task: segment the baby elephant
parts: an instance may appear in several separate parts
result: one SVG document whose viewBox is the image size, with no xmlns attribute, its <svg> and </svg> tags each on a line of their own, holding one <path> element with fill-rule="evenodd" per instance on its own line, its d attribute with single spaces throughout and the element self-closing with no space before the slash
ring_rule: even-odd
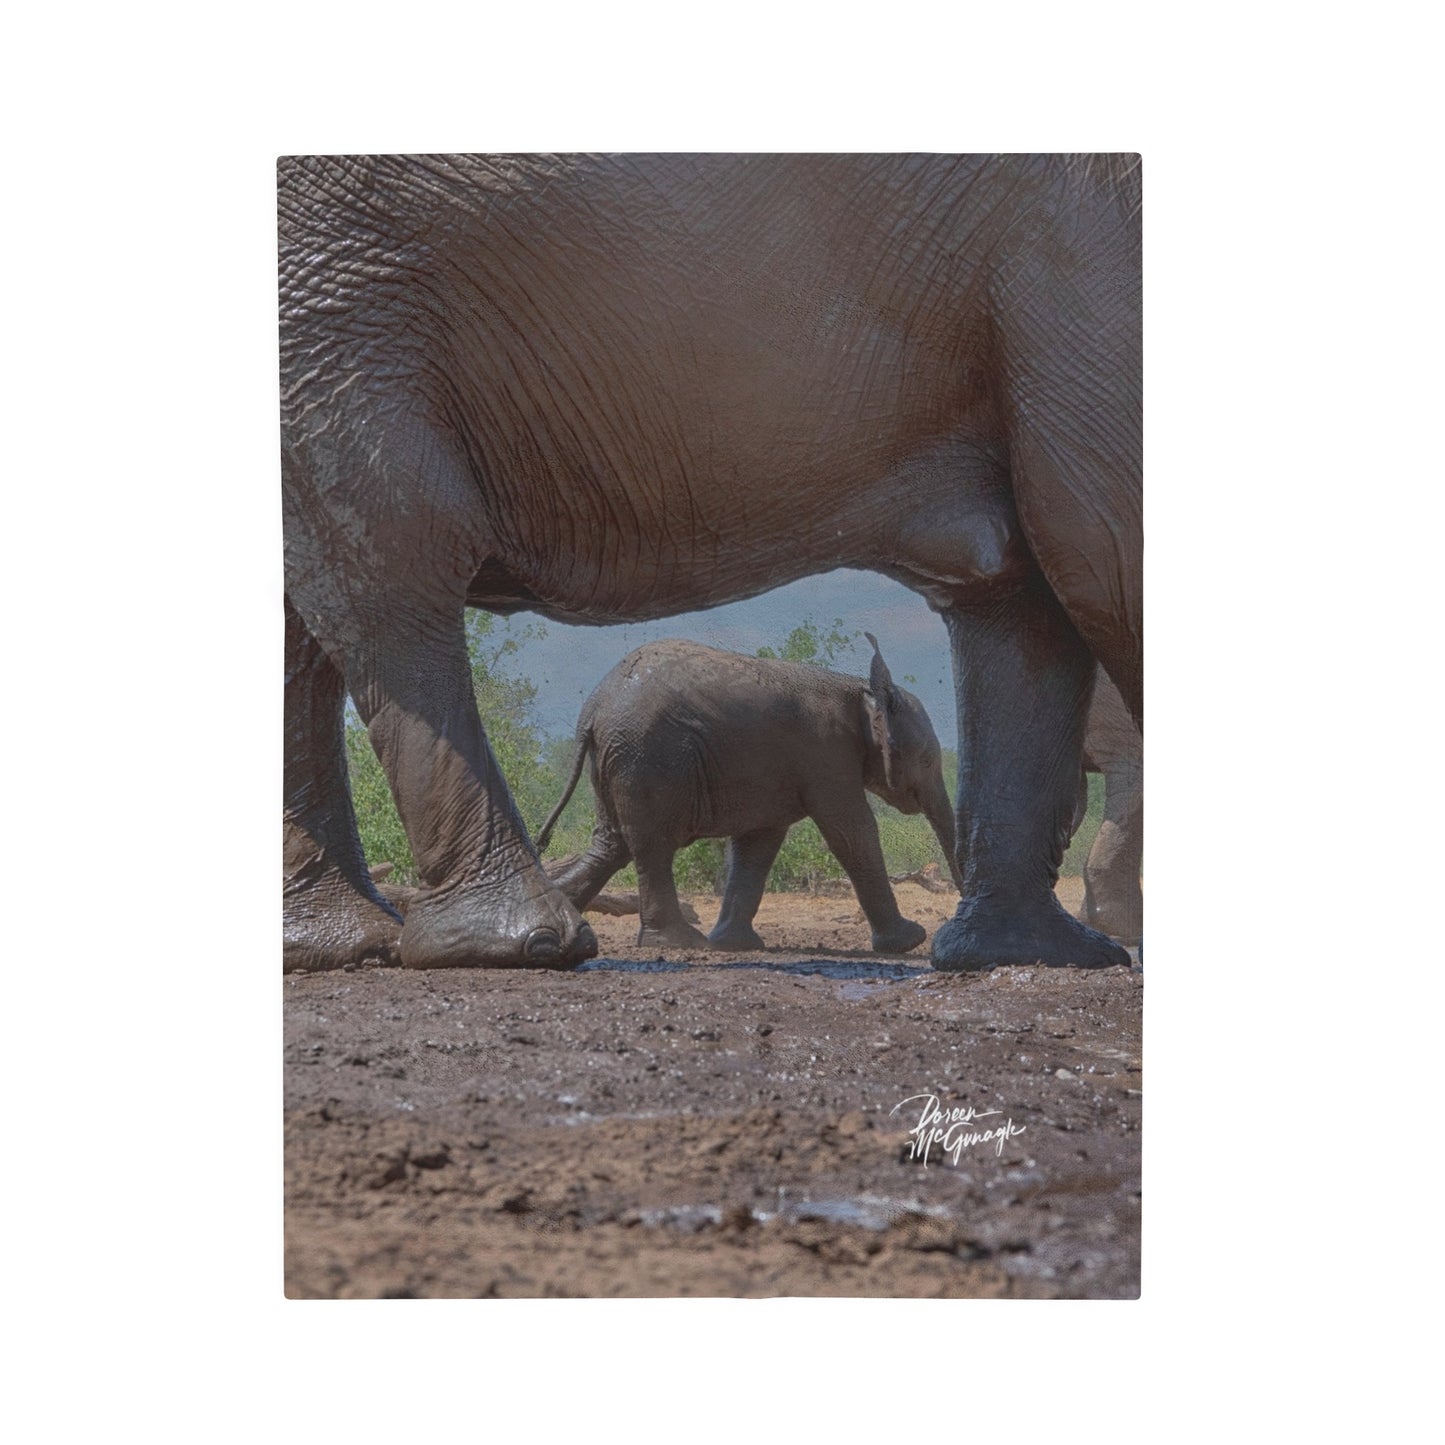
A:
<svg viewBox="0 0 1445 1445">
<path fill-rule="evenodd" d="M 868 684 L 820 667 L 740 655 L 677 639 L 647 644 L 623 658 L 589 698 L 578 721 L 576 758 L 564 796 L 536 838 L 543 850 L 589 756 L 598 816 L 588 850 L 552 880 L 580 911 L 630 858 L 637 860 L 642 943 L 749 950 L 765 946 L 752 927 L 769 871 L 791 824 L 810 816 L 852 881 L 879 952 L 904 952 L 925 940 L 925 928 L 900 914 L 886 873 L 876 823 L 864 793 L 869 790 L 905 814 L 925 813 L 959 883 L 954 854 L 955 826 L 941 770 L 940 747 L 924 707 L 916 697 L 895 685 L 870 633 L 874 652 Z M 728 837 L 727 878 L 719 921 L 706 939 L 684 920 L 671 872 L 675 851 L 701 837 Z"/>
</svg>

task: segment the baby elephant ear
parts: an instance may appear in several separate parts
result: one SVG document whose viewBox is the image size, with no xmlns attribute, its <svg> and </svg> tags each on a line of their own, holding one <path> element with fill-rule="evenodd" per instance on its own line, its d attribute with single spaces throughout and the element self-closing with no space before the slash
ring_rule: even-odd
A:
<svg viewBox="0 0 1445 1445">
<path fill-rule="evenodd" d="M 864 634 L 875 650 L 870 668 L 869 687 L 865 697 L 874 740 L 881 753 L 887 787 L 893 788 L 899 764 L 899 750 L 895 726 L 897 706 L 890 671 L 882 658 L 876 638 L 870 633 Z"/>
<path fill-rule="evenodd" d="M 870 667 L 869 686 L 880 706 L 891 710 L 894 702 L 892 695 L 893 683 L 890 672 L 882 657 L 877 639 L 873 634 L 865 632 L 865 637 L 875 650 Z"/>
</svg>

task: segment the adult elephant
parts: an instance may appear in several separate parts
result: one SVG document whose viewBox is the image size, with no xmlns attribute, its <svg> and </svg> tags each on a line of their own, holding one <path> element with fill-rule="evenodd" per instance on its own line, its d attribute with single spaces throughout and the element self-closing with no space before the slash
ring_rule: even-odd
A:
<svg viewBox="0 0 1445 1445">
<path fill-rule="evenodd" d="M 475 713 L 463 642 L 465 605 L 595 623 L 650 618 L 725 602 L 840 566 L 878 569 L 921 592 L 950 630 L 959 721 L 958 849 L 966 896 L 932 944 L 938 968 L 973 969 L 1023 962 L 1093 967 L 1125 961 L 1122 949 L 1060 909 L 1051 891 L 1072 817 L 1096 659 L 1141 715 L 1140 190 L 1137 157 L 672 156 L 287 158 L 279 163 L 283 466 L 287 609 L 286 956 L 290 966 L 325 967 L 395 951 L 399 921 L 370 884 L 355 832 L 340 743 L 342 697 L 349 689 L 386 771 L 423 883 L 399 937 L 406 965 L 572 965 L 596 949 L 590 930 L 542 872 Z"/>
</svg>

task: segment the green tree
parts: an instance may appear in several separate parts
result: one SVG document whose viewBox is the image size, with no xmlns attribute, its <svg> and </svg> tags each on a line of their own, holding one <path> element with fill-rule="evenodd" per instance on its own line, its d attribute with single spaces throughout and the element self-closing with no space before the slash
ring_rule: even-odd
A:
<svg viewBox="0 0 1445 1445">
<path fill-rule="evenodd" d="M 761 658 L 771 658 L 830 667 L 844 654 L 850 652 L 861 631 L 845 632 L 842 618 L 835 618 L 826 631 L 810 615 L 796 626 L 776 648 L 766 645 L 758 649 L 756 655 Z"/>
<path fill-rule="evenodd" d="M 467 647 L 474 693 L 491 748 L 526 825 L 532 831 L 539 827 L 560 790 L 553 790 L 550 771 L 542 759 L 546 742 L 535 717 L 536 687 L 529 678 L 517 673 L 515 661 L 524 644 L 546 637 L 546 625 L 536 621 L 520 627 L 510 619 L 477 610 L 467 613 Z"/>
</svg>

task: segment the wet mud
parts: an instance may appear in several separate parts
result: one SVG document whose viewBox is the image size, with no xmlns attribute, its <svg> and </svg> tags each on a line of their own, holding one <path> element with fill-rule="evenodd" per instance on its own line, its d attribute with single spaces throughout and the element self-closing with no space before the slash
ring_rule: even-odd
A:
<svg viewBox="0 0 1445 1445">
<path fill-rule="evenodd" d="M 286 1291 L 304 1298 L 769 1295 L 1134 1298 L 1139 1288 L 1142 973 L 1121 968 L 1092 972 L 1019 968 L 975 976 L 934 974 L 925 951 L 889 959 L 867 952 L 868 929 L 852 897 L 768 896 L 756 924 L 771 950 L 752 955 L 670 954 L 635 947 L 636 918 L 592 917 L 604 954 L 575 973 L 367 970 L 284 977 Z M 922 1095 L 975 1116 L 919 1158 Z M 899 906 L 933 931 L 956 899 L 901 884 Z M 718 901 L 692 897 L 706 928 Z"/>
</svg>

